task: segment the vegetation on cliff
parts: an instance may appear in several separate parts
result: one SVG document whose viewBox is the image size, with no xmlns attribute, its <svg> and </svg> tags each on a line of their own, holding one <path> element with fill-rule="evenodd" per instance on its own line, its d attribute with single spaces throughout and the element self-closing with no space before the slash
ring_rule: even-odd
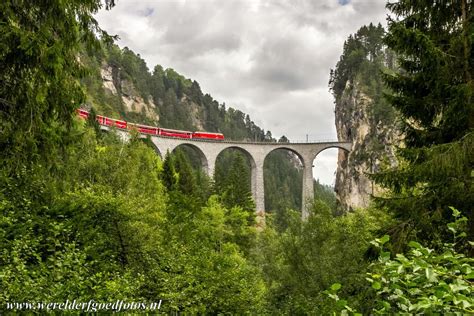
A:
<svg viewBox="0 0 474 316">
<path fill-rule="evenodd" d="M 253 140 L 258 141 L 271 140 L 271 133 L 267 133 L 253 122 L 248 115 L 215 100 L 208 94 L 203 93 L 198 82 L 186 78 L 170 68 L 165 69 L 160 65 L 156 65 L 151 72 L 143 59 L 127 47 L 121 49 L 116 45 L 110 45 L 103 43 L 102 48 L 89 57 L 86 53 L 80 58 L 88 67 L 92 73 L 82 80 L 88 96 L 85 106 L 94 107 L 98 113 L 135 122 L 176 129 L 191 130 L 205 130 L 211 132 L 222 132 L 228 139 L 237 140 Z"/>
</svg>

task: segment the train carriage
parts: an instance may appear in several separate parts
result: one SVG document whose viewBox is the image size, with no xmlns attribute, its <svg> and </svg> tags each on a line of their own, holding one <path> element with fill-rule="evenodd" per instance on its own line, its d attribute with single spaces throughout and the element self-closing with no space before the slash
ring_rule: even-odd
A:
<svg viewBox="0 0 474 316">
<path fill-rule="evenodd" d="M 125 121 L 119 120 L 115 120 L 115 127 L 122 129 L 127 129 L 128 123 Z"/>
<path fill-rule="evenodd" d="M 177 130 L 144 125 L 140 124 L 130 123 L 126 121 L 114 119 L 100 115 L 97 115 L 96 118 L 99 124 L 105 126 L 113 127 L 123 129 L 135 129 L 142 134 L 155 135 L 159 136 L 180 138 L 187 139 L 197 139 L 220 140 L 224 140 L 224 135 L 221 133 L 215 133 L 200 131 L 193 132 L 181 130 Z M 77 112 L 80 117 L 86 119 L 89 117 L 89 112 L 82 109 L 78 109 Z"/>
<path fill-rule="evenodd" d="M 81 109 L 78 109 L 77 112 L 81 118 L 87 119 L 89 115 L 89 112 L 85 110 Z"/>
<path fill-rule="evenodd" d="M 193 133 L 188 131 L 179 130 L 167 129 L 163 128 L 159 128 L 159 134 L 160 136 L 173 137 L 189 139 L 191 139 Z"/>
<path fill-rule="evenodd" d="M 222 140 L 224 139 L 224 135 L 221 133 L 214 133 L 198 131 L 199 132 L 193 132 L 192 137 L 198 139 L 209 139 L 218 140 Z"/>
<path fill-rule="evenodd" d="M 140 124 L 130 124 L 129 122 L 129 125 L 134 126 L 132 127 L 136 129 L 141 133 L 151 135 L 158 135 L 158 132 L 159 128 L 153 126 L 149 126 Z"/>
</svg>

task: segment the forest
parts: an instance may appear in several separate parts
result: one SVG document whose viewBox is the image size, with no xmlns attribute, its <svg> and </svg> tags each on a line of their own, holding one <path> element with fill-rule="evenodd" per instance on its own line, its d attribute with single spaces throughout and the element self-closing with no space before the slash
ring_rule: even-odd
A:
<svg viewBox="0 0 474 316">
<path fill-rule="evenodd" d="M 330 75 L 329 86 L 336 100 L 356 82 L 363 82 L 366 92 L 379 100 L 372 113 L 375 120 L 398 121 L 404 134 L 404 145 L 397 149 L 398 165 L 380 169 L 369 176 L 385 191 L 374 198 L 370 207 L 340 214 L 332 189 L 318 184 L 308 219 L 301 220 L 300 168 L 289 152 L 276 152 L 266 163 L 267 214 L 263 223 L 257 221 L 250 191 L 249 166 L 240 152 L 228 152 L 219 159 L 214 178 L 209 178 L 197 167 L 193 154 L 184 148 L 159 158 L 147 140 L 132 132 L 130 141 L 123 143 L 115 133 L 102 133 L 93 117 L 86 121 L 77 118 L 76 109 L 85 104 L 98 113 L 150 124 L 157 124 L 144 113 L 127 113 L 121 100 L 103 92 L 99 69 L 103 62 L 118 66 L 121 78 L 132 81 L 138 95 L 146 103 L 154 102 L 161 127 L 192 129 L 199 127 L 186 112 L 197 106 L 204 130 L 223 132 L 229 139 L 277 141 L 243 113 L 219 103 L 208 94 L 203 94 L 198 83 L 158 65 L 151 73 L 142 59 L 128 48 L 120 49 L 93 17 L 104 6 L 100 0 L 72 0 L 47 2 L 6 1 L 0 3 L 0 263 L 0 311 L 13 314 L 23 307 L 11 303 L 36 302 L 161 302 L 159 313 L 285 315 L 442 314 L 474 314 L 474 225 L 473 221 L 474 109 L 473 95 L 474 55 L 474 13 L 471 1 L 459 0 L 452 2 L 398 0 L 388 4 L 388 27 L 363 26 L 346 40 L 340 60 Z M 106 1 L 105 8 L 113 10 L 114 1 Z"/>
</svg>

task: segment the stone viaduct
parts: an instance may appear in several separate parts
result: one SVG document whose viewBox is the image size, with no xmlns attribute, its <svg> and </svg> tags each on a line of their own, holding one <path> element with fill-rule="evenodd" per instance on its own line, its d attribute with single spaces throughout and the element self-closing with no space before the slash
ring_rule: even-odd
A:
<svg viewBox="0 0 474 316">
<path fill-rule="evenodd" d="M 314 199 L 313 166 L 313 162 L 317 155 L 322 151 L 329 148 L 337 148 L 350 151 L 352 146 L 351 142 L 326 142 L 304 143 L 250 142 L 216 141 L 209 140 L 185 139 L 165 137 L 151 136 L 151 140 L 155 146 L 158 153 L 163 157 L 167 152 L 171 152 L 179 146 L 187 146 L 193 148 L 199 155 L 203 169 L 212 178 L 214 174 L 215 165 L 218 155 L 225 150 L 231 148 L 239 150 L 245 154 L 250 162 L 251 168 L 251 187 L 252 193 L 256 206 L 257 213 L 262 215 L 265 211 L 264 190 L 264 182 L 263 169 L 265 158 L 273 151 L 279 149 L 289 150 L 298 156 L 303 166 L 302 214 L 303 219 L 308 216 L 308 203 Z M 117 130 L 121 138 L 125 140 L 129 138 L 129 134 L 125 131 Z M 106 127 L 102 126 L 103 129 L 109 129 Z"/>
</svg>

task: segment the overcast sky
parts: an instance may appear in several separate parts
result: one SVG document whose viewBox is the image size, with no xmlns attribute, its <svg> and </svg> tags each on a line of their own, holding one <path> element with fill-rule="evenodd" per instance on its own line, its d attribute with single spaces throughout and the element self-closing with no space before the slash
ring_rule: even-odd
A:
<svg viewBox="0 0 474 316">
<path fill-rule="evenodd" d="M 285 134 L 291 141 L 306 140 L 306 135 L 312 140 L 336 139 L 334 120 L 334 100 L 328 89 L 329 73 L 339 59 L 345 39 L 365 24 L 380 22 L 385 25 L 385 0 L 165 0 L 147 1 L 118 0 L 116 6 L 110 11 L 102 10 L 97 16 L 100 26 L 110 33 L 120 37 L 118 44 L 122 47 L 127 46 L 142 57 L 151 69 L 157 64 L 173 69 L 188 78 L 198 81 L 204 93 L 209 93 L 220 102 L 249 114 L 252 120 L 265 130 L 270 130 L 276 139 Z M 333 184 L 337 150 L 331 149 L 319 155 L 315 162 L 314 177 L 327 184 Z"/>
</svg>

